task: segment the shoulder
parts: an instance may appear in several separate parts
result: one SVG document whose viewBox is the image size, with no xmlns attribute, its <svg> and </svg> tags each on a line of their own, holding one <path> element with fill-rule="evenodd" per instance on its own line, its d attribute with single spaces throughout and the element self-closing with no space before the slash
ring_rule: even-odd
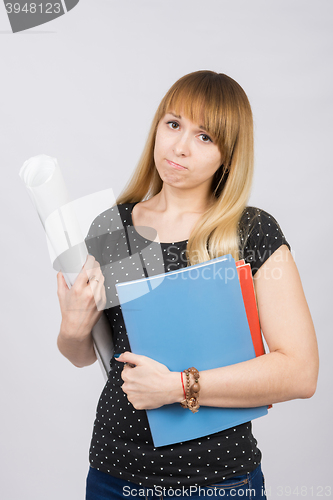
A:
<svg viewBox="0 0 333 500">
<path fill-rule="evenodd" d="M 259 208 L 250 206 L 245 208 L 239 222 L 240 250 L 241 257 L 251 264 L 253 273 L 255 273 L 261 266 L 281 245 L 286 245 L 290 250 L 290 247 L 280 226 L 276 219 L 269 213 Z"/>
<path fill-rule="evenodd" d="M 242 224 L 250 224 L 251 226 L 264 224 L 268 225 L 269 224 L 273 224 L 278 225 L 277 220 L 269 213 L 260 208 L 251 206 L 247 206 L 244 210 L 241 217 L 240 222 Z"/>
<path fill-rule="evenodd" d="M 122 204 L 115 205 L 98 215 L 92 222 L 89 230 L 87 235 L 87 239 L 93 238 L 121 229 L 123 225 L 129 225 L 131 218 L 131 210 L 134 204 L 135 203 L 128 203 Z"/>
<path fill-rule="evenodd" d="M 118 257 L 121 249 L 127 257 L 127 244 L 122 244 L 127 241 L 125 236 L 124 227 L 131 225 L 131 209 L 134 205 L 132 202 L 127 204 L 119 204 L 114 206 L 99 214 L 92 222 L 85 240 L 86 245 L 89 253 L 94 256 L 97 261 L 101 264 L 110 262 L 110 249 L 116 249 Z M 108 251 L 105 253 L 106 248 Z"/>
<path fill-rule="evenodd" d="M 256 207 L 248 206 L 244 210 L 240 219 L 239 224 L 239 228 L 241 233 L 243 233 L 243 236 L 248 237 L 252 235 L 262 236 L 266 235 L 267 237 L 270 236 L 276 237 L 278 235 L 274 232 L 282 233 L 282 229 L 277 221 L 271 214 L 267 212 L 262 209 Z"/>
</svg>

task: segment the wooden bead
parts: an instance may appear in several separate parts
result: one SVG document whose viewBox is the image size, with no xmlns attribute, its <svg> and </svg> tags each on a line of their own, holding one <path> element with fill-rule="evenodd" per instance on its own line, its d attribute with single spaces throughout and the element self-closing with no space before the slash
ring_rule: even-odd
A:
<svg viewBox="0 0 333 500">
<path fill-rule="evenodd" d="M 183 373 L 185 373 L 186 377 L 186 390 L 184 387 L 185 395 L 185 399 L 180 403 L 183 408 L 188 408 L 192 413 L 196 413 L 200 407 L 199 402 L 199 396 L 200 386 L 198 382 L 200 376 L 199 371 L 194 367 L 190 367 L 192 368 L 185 369 Z M 192 386 L 190 385 L 192 381 L 190 375 L 192 375 L 194 380 Z"/>
</svg>

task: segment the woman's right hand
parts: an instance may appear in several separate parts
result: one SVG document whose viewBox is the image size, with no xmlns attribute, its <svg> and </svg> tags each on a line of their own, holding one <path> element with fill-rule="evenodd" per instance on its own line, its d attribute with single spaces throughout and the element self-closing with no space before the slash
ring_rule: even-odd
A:
<svg viewBox="0 0 333 500">
<path fill-rule="evenodd" d="M 63 275 L 60 271 L 57 276 L 58 288 L 57 292 L 62 316 L 62 320 L 60 334 L 72 340 L 83 340 L 90 335 L 92 328 L 98 320 L 101 315 L 106 303 L 106 297 L 104 285 L 104 278 L 99 264 L 92 255 L 88 255 L 87 259 L 73 286 L 69 289 L 66 283 Z"/>
</svg>

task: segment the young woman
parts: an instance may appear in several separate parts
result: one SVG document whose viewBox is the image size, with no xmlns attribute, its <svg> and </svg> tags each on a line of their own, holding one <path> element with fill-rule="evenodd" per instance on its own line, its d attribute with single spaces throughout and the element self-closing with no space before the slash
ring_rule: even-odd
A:
<svg viewBox="0 0 333 500">
<path fill-rule="evenodd" d="M 100 215 L 91 227 L 87 242 L 90 255 L 74 286 L 68 290 L 62 275 L 58 274 L 58 294 L 63 317 L 58 342 L 59 350 L 76 366 L 87 366 L 96 360 L 90 333 L 104 306 L 112 328 L 115 351 L 121 354 L 118 360 L 112 358 L 109 376 L 98 405 L 90 451 L 90 469 L 87 481 L 87 500 L 113 499 L 140 496 L 151 498 L 215 496 L 265 498 L 263 478 L 260 466 L 261 453 L 252 434 L 250 422 L 202 438 L 157 448 L 153 445 L 145 410 L 183 401 L 184 393 L 179 374 L 150 358 L 131 353 L 120 306 L 111 307 L 106 293 L 109 278 L 104 271 L 114 256 L 108 252 L 112 223 L 120 220 L 124 230 L 133 229 L 137 244 L 135 251 L 140 253 L 150 240 L 140 227 L 153 228 L 158 233 L 165 272 L 212 259 L 230 253 L 236 260 L 243 258 L 251 264 L 262 331 L 269 348 L 269 353 L 242 363 L 200 372 L 200 405 L 218 407 L 252 407 L 272 404 L 297 398 L 310 398 L 315 392 L 318 368 L 318 358 L 315 332 L 298 273 L 287 242 L 276 220 L 266 212 L 246 205 L 250 191 L 253 167 L 253 126 L 251 108 L 243 89 L 228 76 L 208 71 L 199 71 L 183 77 L 172 86 L 163 99 L 156 113 L 142 158 L 129 184 L 112 209 Z"/>
</svg>

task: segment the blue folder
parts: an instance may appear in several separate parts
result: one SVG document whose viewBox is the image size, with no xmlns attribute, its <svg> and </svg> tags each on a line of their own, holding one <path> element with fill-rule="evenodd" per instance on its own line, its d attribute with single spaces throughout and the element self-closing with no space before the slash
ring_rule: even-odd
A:
<svg viewBox="0 0 333 500">
<path fill-rule="evenodd" d="M 234 364 L 254 358 L 255 354 L 247 319 L 235 263 L 231 256 L 227 255 L 204 263 L 184 268 L 180 270 L 116 285 L 132 352 L 150 357 L 164 364 L 172 371 L 180 372 L 193 365 L 200 371 Z M 158 447 L 194 439 L 224 430 L 267 414 L 267 406 L 248 408 L 221 408 L 202 406 L 196 414 L 176 403 L 151 410 L 146 410 L 154 445 Z"/>
</svg>

